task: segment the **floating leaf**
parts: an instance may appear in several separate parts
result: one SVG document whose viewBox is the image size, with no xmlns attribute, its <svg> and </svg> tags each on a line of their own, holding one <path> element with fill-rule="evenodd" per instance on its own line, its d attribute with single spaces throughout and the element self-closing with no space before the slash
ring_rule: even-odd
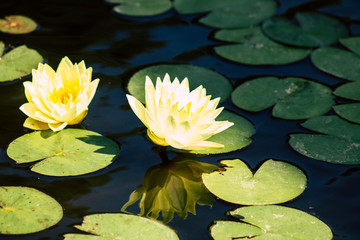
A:
<svg viewBox="0 0 360 240">
<path fill-rule="evenodd" d="M 229 97 L 232 90 L 231 84 L 226 78 L 219 74 L 215 72 L 205 68 L 191 65 L 180 65 L 157 65 L 145 68 L 139 71 L 132 76 L 129 81 L 128 85 L 128 89 L 131 95 L 132 95 L 136 98 L 143 103 L 145 102 L 145 82 L 146 76 L 149 76 L 155 85 L 157 77 L 163 78 L 167 72 L 169 74 L 172 82 L 176 76 L 181 82 L 186 76 L 189 80 L 190 91 L 196 88 L 201 85 L 206 89 L 208 95 L 212 95 L 212 98 L 221 97 L 221 101 L 225 100 Z"/>
<path fill-rule="evenodd" d="M 119 148 L 117 144 L 111 140 L 97 133 L 85 130 L 77 129 L 65 129 L 56 133 L 50 130 L 33 132 L 20 137 L 11 142 L 7 150 L 8 156 L 13 159 L 17 163 L 26 163 L 40 161 L 32 166 L 31 170 L 41 174 L 55 176 L 68 176 L 85 174 L 96 171 L 105 167 L 112 163 L 119 153 Z"/>
<path fill-rule="evenodd" d="M 172 7 L 172 5 L 171 1 L 167 0 L 150 0 L 152 1 L 146 0 L 104 0 L 109 3 L 120 4 L 113 8 L 115 12 L 125 15 L 134 16 L 150 16 L 160 14 L 167 11 L 168 10 Z"/>
<path fill-rule="evenodd" d="M 339 40 L 341 44 L 345 46 L 353 52 L 360 56 L 360 37 L 349 37 L 351 38 L 347 38 L 341 39 Z"/>
<path fill-rule="evenodd" d="M 240 28 L 255 25 L 272 16 L 276 11 L 277 5 L 275 1 L 271 0 L 240 0 L 242 1 L 224 0 L 220 1 L 216 0 L 195 0 L 176 0 L 174 3 L 174 7 L 179 13 L 183 14 L 207 12 L 210 11 L 208 15 L 200 19 L 200 22 L 208 26 L 220 28 Z"/>
<path fill-rule="evenodd" d="M 269 160 L 263 163 L 254 175 L 244 162 L 238 159 L 233 160 L 224 160 L 219 163 L 225 166 L 223 170 L 216 171 L 212 173 L 202 174 L 203 181 L 208 190 L 216 196 L 226 201 L 233 203 L 247 205 L 260 205 L 282 203 L 290 200 L 301 194 L 305 189 L 307 179 L 303 172 L 299 169 L 291 164 L 279 161 Z"/>
<path fill-rule="evenodd" d="M 61 206 L 56 200 L 45 194 L 33 188 L 8 186 L 0 186 L 0 234 L 27 234 L 41 231 L 54 225 L 60 221 L 63 215 L 63 211 Z"/>
<path fill-rule="evenodd" d="M 273 205 L 267 206 L 252 206 L 239 208 L 229 213 L 232 216 L 241 220 L 241 222 L 223 221 L 216 221 L 214 225 L 211 226 L 211 235 L 216 240 L 245 239 L 252 238 L 257 239 L 278 240 L 301 239 L 306 239 L 329 240 L 333 237 L 331 229 L 327 225 L 317 218 L 302 211 L 292 208 Z"/>
<path fill-rule="evenodd" d="M 3 55 L 4 51 L 4 44 L 0 41 L 0 82 L 8 81 L 23 77 L 31 73 L 33 68 L 37 68 L 38 64 L 42 62 L 43 60 L 42 56 L 36 51 L 28 48 L 24 45 L 18 47 L 10 51 Z"/>
<path fill-rule="evenodd" d="M 322 116 L 310 119 L 301 125 L 306 128 L 327 135 L 311 134 L 292 134 L 289 142 L 292 148 L 303 155 L 315 159 L 333 163 L 344 164 L 360 164 L 360 125 L 350 123 L 336 116 Z"/>
<path fill-rule="evenodd" d="M 33 20 L 27 17 L 19 15 L 14 15 L 12 16 L 6 16 L 5 19 L 0 19 L 0 31 L 13 34 L 25 34 L 33 31 L 36 29 L 37 25 Z"/>
<path fill-rule="evenodd" d="M 360 81 L 360 57 L 356 54 L 341 49 L 330 47 L 323 47 L 314 51 L 311 55 L 311 60 L 314 65 L 319 69 L 334 76 L 352 81 Z"/>
<path fill-rule="evenodd" d="M 305 12 L 301 13 L 297 13 L 295 18 L 299 25 L 299 27 L 292 22 L 282 17 L 276 17 L 265 21 L 262 26 L 264 33 L 274 40 L 287 44 L 304 47 L 315 47 L 333 44 L 337 42 L 339 39 L 348 35 L 347 27 L 343 23 L 336 19 L 319 13 Z"/>
<path fill-rule="evenodd" d="M 321 115 L 329 111 L 334 103 L 334 98 L 331 89 L 321 84 L 300 78 L 291 77 L 282 79 L 274 77 L 261 77 L 245 82 L 234 90 L 232 94 L 232 102 L 238 107 L 250 111 L 260 111 L 275 105 L 272 111 L 272 115 L 279 118 L 295 120 L 296 119 L 304 119 Z"/>
<path fill-rule="evenodd" d="M 360 101 L 360 82 L 349 82 L 351 83 L 344 84 L 338 87 L 334 92 L 335 95 L 345 98 L 353 100 L 357 100 Z"/>
<path fill-rule="evenodd" d="M 185 150 L 170 148 L 174 151 L 190 153 L 195 154 L 216 154 L 229 152 L 237 150 L 243 148 L 251 143 L 251 138 L 249 138 L 255 134 L 255 128 L 252 123 L 247 120 L 239 115 L 228 111 L 223 110 L 221 114 L 216 118 L 216 121 L 223 121 L 227 120 L 234 123 L 234 125 L 224 131 L 212 136 L 212 137 L 206 140 L 222 144 L 224 145 L 224 148 L 217 148 L 205 150 Z"/>
<path fill-rule="evenodd" d="M 292 63 L 304 59 L 311 51 L 307 49 L 294 48 L 279 44 L 266 37 L 262 32 L 260 27 L 254 27 L 254 28 L 223 30 L 218 31 L 215 35 L 215 39 L 238 43 L 237 44 L 233 44 L 215 47 L 215 52 L 222 57 L 229 60 L 245 64 L 256 65 L 275 65 Z"/>
<path fill-rule="evenodd" d="M 333 107 L 336 113 L 343 118 L 344 118 L 352 122 L 354 122 L 360 124 L 360 103 L 349 103 L 351 104 L 346 104 L 336 105 Z"/>
<path fill-rule="evenodd" d="M 64 240 L 88 240 L 99 239 L 103 240 L 122 239 L 141 240 L 145 239 L 150 240 L 158 240 L 160 239 L 175 240 L 179 239 L 175 231 L 169 227 L 157 221 L 138 216 L 114 213 L 106 213 L 102 214 L 96 214 L 85 216 L 82 225 L 74 226 L 78 229 L 91 234 L 64 234 Z"/>
</svg>

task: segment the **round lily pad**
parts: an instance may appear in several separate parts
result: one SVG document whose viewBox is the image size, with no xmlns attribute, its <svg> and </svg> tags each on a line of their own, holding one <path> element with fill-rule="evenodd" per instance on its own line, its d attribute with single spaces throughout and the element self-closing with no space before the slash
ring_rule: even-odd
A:
<svg viewBox="0 0 360 240">
<path fill-rule="evenodd" d="M 160 77 L 162 81 L 166 73 L 168 73 L 172 82 L 176 77 L 181 81 L 187 77 L 189 81 L 190 90 L 194 90 L 196 88 L 201 85 L 206 89 L 208 95 L 212 95 L 212 98 L 220 97 L 221 98 L 220 102 L 225 101 L 229 97 L 232 90 L 232 87 L 229 81 L 224 77 L 218 73 L 211 70 L 205 68 L 192 65 L 185 65 L 179 64 L 177 65 L 157 65 L 145 68 L 139 71 L 132 76 L 129 81 L 128 85 L 128 89 L 131 95 L 132 95 L 136 98 L 143 103 L 145 103 L 145 82 L 146 76 L 149 76 L 155 85 L 157 77 Z"/>
<path fill-rule="evenodd" d="M 305 189 L 307 180 L 305 174 L 299 169 L 291 164 L 280 161 L 275 161 L 271 159 L 264 162 L 254 175 L 245 163 L 238 159 L 233 160 L 224 160 L 219 163 L 225 166 L 223 170 L 216 171 L 212 173 L 205 173 L 202 175 L 203 181 L 208 190 L 216 196 L 226 201 L 237 204 L 250 205 L 260 205 L 282 203 L 290 200 L 301 194 Z"/>
<path fill-rule="evenodd" d="M 358 55 L 348 51 L 332 47 L 323 47 L 314 51 L 311 55 L 311 60 L 314 65 L 319 69 L 325 72 L 340 78 L 352 81 L 360 81 L 360 73 L 359 69 L 360 63 L 360 58 Z"/>
<path fill-rule="evenodd" d="M 336 105 L 333 107 L 336 113 L 337 114 L 343 118 L 356 123 L 360 124 L 360 103 L 349 103 L 351 104 L 346 104 Z"/>
<path fill-rule="evenodd" d="M 20 78 L 25 76 L 31 73 L 33 68 L 37 68 L 39 63 L 44 62 L 42 57 L 37 51 L 28 48 L 24 45 L 18 47 L 10 51 L 5 54 L 4 53 L 5 46 L 4 46 L 3 42 L 0 42 L 0 82 L 8 81 Z"/>
<path fill-rule="evenodd" d="M 125 15 L 134 16 L 150 16 L 160 14 L 167 11 L 168 10 L 172 7 L 172 4 L 170 0 L 150 0 L 152 1 L 146 0 L 107 0 L 105 1 L 109 3 L 120 4 L 113 8 L 114 11 L 121 14 Z"/>
<path fill-rule="evenodd" d="M 266 206 L 251 206 L 239 208 L 230 212 L 230 215 L 241 220 L 241 222 L 223 221 L 216 221 L 214 225 L 211 226 L 211 235 L 215 240 L 236 239 L 257 239 L 278 240 L 301 239 L 331 240 L 333 236 L 331 230 L 324 222 L 313 216 L 297 209 L 287 207 L 272 205 Z"/>
<path fill-rule="evenodd" d="M 314 118 L 308 120 L 301 125 L 306 128 L 324 134 L 292 134 L 289 143 L 293 149 L 301 154 L 311 158 L 328 162 L 340 164 L 360 164 L 360 125 L 350 123 L 336 116 L 322 116 Z"/>
<path fill-rule="evenodd" d="M 102 214 L 97 214 L 89 215 L 84 217 L 82 225 L 74 226 L 80 230 L 86 232 L 86 234 L 64 234 L 64 240 L 88 240 L 99 239 L 103 240 L 122 239 L 141 240 L 145 239 L 150 240 L 157 240 L 161 239 L 174 240 L 180 240 L 174 230 L 158 221 L 149 219 L 148 218 L 132 215 L 116 213 L 106 213 Z"/>
<path fill-rule="evenodd" d="M 35 30 L 37 26 L 36 22 L 29 18 L 24 16 L 18 15 L 15 15 L 11 16 L 6 16 L 5 19 L 0 19 L 0 31 L 13 34 L 25 34 L 31 32 Z"/>
<path fill-rule="evenodd" d="M 261 77 L 246 82 L 236 88 L 233 92 L 231 97 L 234 104 L 239 108 L 255 112 L 260 111 L 275 105 L 272 111 L 272 115 L 275 117 L 292 120 L 299 119 L 304 119 L 324 114 L 330 110 L 334 103 L 334 98 L 332 94 L 332 90 L 322 84 L 300 78 L 290 77 L 281 79 L 276 77 Z"/>
<path fill-rule="evenodd" d="M 41 231 L 54 225 L 62 219 L 63 213 L 62 207 L 60 205 L 55 199 L 33 188 L 8 186 L 0 186 L 0 234 L 27 234 Z"/>
<path fill-rule="evenodd" d="M 360 56 L 360 38 L 358 35 L 357 37 L 353 37 L 345 38 L 339 40 L 341 44 L 345 46 L 353 52 Z"/>
<path fill-rule="evenodd" d="M 276 17 L 265 21 L 262 26 L 264 33 L 271 38 L 279 42 L 296 46 L 307 47 L 315 47 L 333 44 L 337 42 L 339 39 L 348 35 L 348 30 L 344 23 L 334 18 L 323 14 L 311 12 L 296 13 L 295 19 L 298 25 L 296 25 L 292 22 L 282 17 Z"/>
<path fill-rule="evenodd" d="M 216 39 L 235 43 L 231 44 L 215 47 L 215 52 L 220 56 L 226 59 L 240 63 L 252 65 L 276 65 L 292 63 L 303 59 L 309 55 L 310 51 L 309 49 L 294 48 L 279 44 L 271 40 L 263 34 L 260 27 L 253 27 L 253 28 L 222 30 L 216 32 L 215 37 Z"/>
<path fill-rule="evenodd" d="M 225 153 L 233 151 L 238 150 L 245 147 L 250 144 L 252 140 L 251 138 L 255 133 L 255 128 L 253 124 L 246 119 L 239 115 L 235 113 L 229 111 L 223 110 L 220 115 L 216 119 L 216 121 L 227 121 L 232 122 L 235 124 L 227 129 L 219 133 L 214 135 L 205 141 L 217 142 L 216 143 L 224 144 L 224 148 L 218 148 L 203 150 L 183 150 L 179 149 L 171 148 L 171 150 L 179 152 L 184 152 L 194 154 L 204 155 L 213 154 Z"/>
<path fill-rule="evenodd" d="M 345 98 L 353 100 L 357 100 L 360 101 L 360 82 L 359 82 L 355 81 L 357 82 L 352 82 L 344 84 L 338 87 L 334 92 L 335 95 Z"/>
<path fill-rule="evenodd" d="M 119 153 L 119 148 L 117 144 L 111 140 L 97 133 L 80 129 L 65 129 L 56 133 L 50 130 L 33 132 L 20 137 L 11 142 L 7 150 L 7 155 L 19 164 L 39 161 L 32 166 L 31 170 L 41 174 L 55 176 L 67 176 L 80 175 L 96 171 L 105 167 L 112 163 Z"/>
</svg>

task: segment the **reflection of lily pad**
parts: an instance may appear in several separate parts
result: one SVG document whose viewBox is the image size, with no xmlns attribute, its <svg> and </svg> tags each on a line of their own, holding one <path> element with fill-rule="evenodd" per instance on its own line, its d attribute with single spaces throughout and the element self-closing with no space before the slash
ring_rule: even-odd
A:
<svg viewBox="0 0 360 240">
<path fill-rule="evenodd" d="M 267 206 L 252 206 L 239 208 L 229 213 L 234 217 L 239 218 L 242 222 L 224 221 L 217 221 L 211 228 L 211 235 L 215 240 L 236 239 L 246 239 L 250 238 L 256 239 L 279 240 L 302 239 L 307 239 L 328 240 L 332 239 L 332 231 L 327 225 L 317 218 L 302 211 L 292 208 L 273 205 Z"/>
<path fill-rule="evenodd" d="M 344 164 L 360 164 L 360 125 L 350 123 L 336 116 L 322 116 L 307 120 L 307 121 L 301 125 L 306 128 L 327 135 L 313 134 L 292 134 L 289 142 L 292 148 L 302 154 L 308 157 L 333 163 Z"/>
<path fill-rule="evenodd" d="M 80 175 L 96 171 L 109 165 L 117 156 L 119 152 L 119 148 L 117 144 L 111 140 L 97 133 L 85 130 L 77 129 L 66 129 L 54 134 L 51 130 L 43 131 L 39 131 L 23 135 L 10 143 L 7 152 L 10 157 L 18 163 L 26 163 L 40 161 L 32 166 L 31 170 L 44 175 L 59 176 Z"/>
<path fill-rule="evenodd" d="M 199 20 L 200 22 L 211 27 L 224 28 L 235 28 L 246 27 L 257 24 L 270 17 L 276 12 L 277 3 L 272 0 L 243 0 L 239 1 L 229 0 L 221 0 L 223 1 L 215 0 L 174 0 L 174 7 L 180 14 L 189 14 L 206 12 L 211 11 L 208 15 Z"/>
<path fill-rule="evenodd" d="M 13 80 L 19 78 L 23 77 L 31 73 L 33 68 L 37 68 L 38 64 L 42 62 L 43 60 L 42 56 L 36 51 L 28 48 L 24 45 L 18 47 L 10 51 L 3 55 L 5 47 L 3 42 L 0 42 L 0 82 Z"/>
<path fill-rule="evenodd" d="M 334 98 L 331 89 L 321 84 L 300 78 L 291 77 L 282 79 L 274 77 L 261 77 L 244 83 L 234 90 L 232 94 L 232 102 L 238 107 L 250 111 L 260 111 L 275 105 L 272 111 L 273 116 L 276 117 L 286 119 L 304 119 L 321 115 L 329 111 L 334 103 Z"/>
<path fill-rule="evenodd" d="M 237 150 L 243 148 L 251 143 L 251 138 L 249 138 L 255 134 L 255 128 L 252 123 L 247 120 L 241 116 L 237 114 L 227 111 L 223 110 L 221 114 L 216 118 L 216 121 L 225 121 L 227 120 L 234 123 L 234 125 L 224 131 L 212 136 L 212 137 L 206 140 L 222 144 L 224 145 L 224 148 L 220 148 L 204 150 L 187 150 L 175 149 L 171 148 L 173 151 L 184 152 L 195 154 L 216 154 L 229 152 Z"/>
<path fill-rule="evenodd" d="M 136 240 L 157 240 L 161 239 L 172 240 L 177 240 L 179 239 L 175 231 L 169 227 L 155 220 L 151 220 L 147 218 L 132 215 L 111 213 L 107 213 L 103 214 L 96 214 L 85 216 L 82 225 L 74 226 L 78 229 L 91 234 L 64 234 L 64 240 L 92 240 L 96 239 L 107 240 L 117 239 Z"/>
<path fill-rule="evenodd" d="M 60 221 L 63 215 L 63 211 L 62 208 L 58 202 L 49 196 L 35 189 L 24 187 L 2 186 L 0 189 L 0 234 L 26 234 L 41 231 L 54 225 Z"/>
<path fill-rule="evenodd" d="M 336 19 L 319 13 L 303 12 L 305 13 L 297 13 L 295 17 L 299 25 L 299 26 L 284 18 L 278 17 L 266 20 L 263 24 L 262 28 L 266 35 L 273 39 L 282 43 L 298 46 L 307 47 L 314 47 L 333 44 L 337 42 L 339 38 L 347 36 L 348 32 L 347 27 L 343 23 Z"/>
<path fill-rule="evenodd" d="M 306 182 L 306 177 L 302 171 L 293 165 L 280 161 L 268 160 L 264 162 L 254 175 L 244 162 L 238 159 L 234 160 L 225 160 L 221 161 L 221 164 L 225 165 L 224 170 L 216 171 L 212 173 L 204 174 L 202 176 L 205 186 L 216 196 L 226 201 L 233 203 L 247 205 L 258 205 L 282 203 L 290 200 L 298 196 L 305 190 Z"/>
<path fill-rule="evenodd" d="M 194 89 L 201 85 L 206 89 L 208 95 L 212 95 L 212 98 L 221 97 L 221 101 L 225 100 L 229 97 L 232 90 L 231 84 L 229 82 L 226 78 L 214 71 L 201 67 L 190 65 L 156 65 L 154 66 L 148 67 L 139 71 L 132 76 L 128 84 L 128 89 L 131 95 L 132 95 L 136 98 L 143 103 L 145 102 L 145 82 L 146 76 L 149 76 L 155 85 L 157 77 L 163 79 L 166 73 L 168 73 L 172 82 L 176 76 L 181 82 L 186 76 L 189 80 L 190 91 Z"/>
<path fill-rule="evenodd" d="M 33 20 L 27 17 L 19 15 L 15 15 L 13 16 L 8 16 L 4 18 L 6 19 L 0 19 L 0 31 L 8 33 L 17 34 L 25 34 L 33 31 L 36 29 L 37 25 Z"/>
<path fill-rule="evenodd" d="M 113 8 L 115 12 L 126 15 L 133 16 L 150 16 L 160 14 L 170 9 L 172 6 L 171 2 L 168 0 L 150 0 L 152 1 L 146 0 L 107 0 L 105 1 L 109 3 L 120 4 Z"/>
<path fill-rule="evenodd" d="M 310 50 L 290 47 L 276 43 L 265 36 L 262 32 L 260 27 L 254 27 L 254 28 L 222 30 L 218 31 L 215 35 L 215 39 L 237 43 L 215 47 L 215 52 L 222 57 L 240 63 L 254 65 L 275 65 L 292 63 L 304 59 L 310 52 Z"/>
</svg>

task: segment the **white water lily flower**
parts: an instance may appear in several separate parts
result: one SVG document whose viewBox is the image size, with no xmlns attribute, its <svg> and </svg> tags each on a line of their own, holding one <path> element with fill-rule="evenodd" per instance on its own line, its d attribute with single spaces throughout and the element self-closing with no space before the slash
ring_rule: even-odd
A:
<svg viewBox="0 0 360 240">
<path fill-rule="evenodd" d="M 180 83 L 177 78 L 171 83 L 169 75 L 167 73 L 162 81 L 158 76 L 155 89 L 150 78 L 147 75 L 145 86 L 145 101 L 146 107 L 133 96 L 127 95 L 128 102 L 136 115 L 148 129 L 147 133 L 151 140 L 155 143 L 162 146 L 171 146 L 178 149 L 191 150 L 201 150 L 215 148 L 221 148 L 225 146 L 218 143 L 205 140 L 218 133 L 232 126 L 233 122 L 223 121 L 215 121 L 215 119 L 221 112 L 223 108 L 216 109 L 220 99 L 218 98 L 211 100 L 211 96 L 206 94 L 206 90 L 201 86 L 190 92 L 187 77 Z"/>
<path fill-rule="evenodd" d="M 54 131 L 60 131 L 68 125 L 72 125 L 80 123 L 85 117 L 88 111 L 88 106 L 93 98 L 98 85 L 99 79 L 91 81 L 92 71 L 92 67 L 86 68 L 84 61 L 73 64 L 68 57 L 64 57 L 61 61 L 56 72 L 48 64 L 39 64 L 37 70 L 32 70 L 32 82 L 28 81 L 24 82 L 25 92 L 28 103 L 23 104 L 20 108 L 28 117 L 24 123 L 24 127 L 36 130 L 46 130 L 50 128 Z"/>
</svg>

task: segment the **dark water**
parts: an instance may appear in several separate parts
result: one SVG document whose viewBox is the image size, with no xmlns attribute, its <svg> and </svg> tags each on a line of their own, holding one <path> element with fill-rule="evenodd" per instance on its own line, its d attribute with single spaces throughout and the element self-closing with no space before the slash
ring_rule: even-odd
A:
<svg viewBox="0 0 360 240">
<path fill-rule="evenodd" d="M 123 17 L 113 13 L 110 6 L 98 0 L 55 0 L 51 1 L 39 0 L 26 1 L 8 0 L 0 2 L 0 16 L 20 14 L 30 17 L 39 23 L 39 29 L 31 34 L 23 35 L 9 35 L 0 33 L 0 40 L 12 46 L 26 45 L 38 51 L 52 67 L 56 68 L 62 57 L 67 56 L 75 63 L 85 59 L 86 65 L 94 68 L 94 78 L 101 78 L 99 87 L 83 125 L 88 129 L 102 134 L 113 139 L 121 145 L 120 155 L 113 164 L 97 172 L 77 177 L 50 177 L 31 172 L 28 167 L 15 165 L 6 155 L 6 148 L 11 141 L 27 132 L 22 126 L 26 116 L 17 108 L 26 101 L 22 84 L 22 80 L 0 85 L 0 185 L 8 185 L 33 187 L 54 197 L 64 207 L 64 217 L 58 224 L 51 228 L 38 233 L 21 236 L 0 236 L 0 239 L 16 240 L 20 239 L 35 240 L 61 239 L 64 233 L 79 232 L 72 226 L 81 223 L 83 216 L 94 213 L 119 212 L 133 190 L 139 186 L 147 169 L 154 165 L 161 163 L 161 158 L 153 148 L 154 146 L 145 136 L 146 130 L 130 109 L 125 98 L 127 81 L 136 71 L 150 65 L 166 63 L 183 63 L 201 66 L 217 71 L 230 79 L 234 87 L 246 80 L 258 76 L 298 76 L 316 80 L 326 84 L 333 89 L 343 81 L 325 74 L 314 68 L 308 58 L 300 62 L 283 66 L 255 67 L 229 62 L 215 55 L 212 47 L 221 43 L 212 38 L 214 29 L 203 26 L 197 22 L 200 15 L 180 15 L 173 10 L 158 16 L 141 18 Z M 289 133 L 306 132 L 298 125 L 303 121 L 287 121 L 273 118 L 269 109 L 255 114 L 239 110 L 229 100 L 224 103 L 225 107 L 242 115 L 251 121 L 257 127 L 253 143 L 244 149 L 227 154 L 198 158 L 198 159 L 212 164 L 222 159 L 240 158 L 254 168 L 266 159 L 270 158 L 292 162 L 304 171 L 308 177 L 308 183 L 305 192 L 294 200 L 282 205 L 294 207 L 316 216 L 330 226 L 334 234 L 334 239 L 360 239 L 359 217 L 360 209 L 360 167 L 356 165 L 337 165 L 306 158 L 291 149 L 287 142 Z M 290 16 L 300 10 L 316 10 L 337 16 L 347 23 L 353 35 L 360 35 L 360 4 L 359 0 L 337 1 L 295 1 L 281 0 L 278 13 Z M 181 240 L 201 240 L 211 239 L 208 229 L 214 219 L 227 219 L 225 212 L 238 206 L 217 200 L 212 207 L 206 206 L 197 206 L 197 215 L 190 214 L 185 221 L 177 216 L 168 224 L 177 231 Z M 175 157 L 175 153 L 170 153 L 169 158 Z"/>
</svg>

